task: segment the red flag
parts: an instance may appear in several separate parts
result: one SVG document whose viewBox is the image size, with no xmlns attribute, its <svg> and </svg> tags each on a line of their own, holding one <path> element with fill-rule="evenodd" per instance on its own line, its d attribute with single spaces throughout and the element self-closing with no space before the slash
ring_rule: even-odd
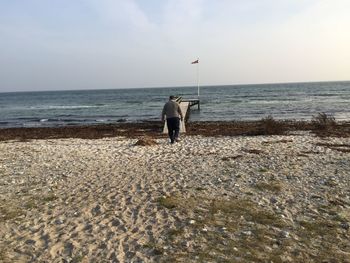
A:
<svg viewBox="0 0 350 263">
<path fill-rule="evenodd" d="M 195 64 L 199 63 L 199 59 L 196 60 L 192 62 L 191 63 L 191 64 Z"/>
</svg>

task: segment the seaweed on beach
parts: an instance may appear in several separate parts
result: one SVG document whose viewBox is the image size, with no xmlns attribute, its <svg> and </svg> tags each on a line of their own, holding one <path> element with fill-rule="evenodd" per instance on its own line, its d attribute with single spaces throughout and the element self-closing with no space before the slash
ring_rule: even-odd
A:
<svg viewBox="0 0 350 263">
<path fill-rule="evenodd" d="M 271 135 L 282 135 L 297 131 L 310 131 L 318 136 L 350 137 L 350 122 L 336 122 L 333 118 L 323 114 L 319 114 L 311 121 L 281 120 L 275 120 L 272 116 L 268 116 L 260 120 L 254 121 L 219 121 L 197 122 L 187 122 L 186 127 L 186 135 L 217 136 L 248 136 Z M 128 123 L 121 123 L 94 125 L 80 126 L 23 128 L 10 128 L 0 129 L 0 141 L 17 140 L 26 143 L 33 139 L 49 139 L 70 138 L 93 139 L 105 138 L 121 136 L 129 138 L 138 138 L 146 136 L 153 138 L 164 138 L 168 135 L 162 133 L 163 123 L 159 121 L 148 121 L 150 122 Z"/>
<path fill-rule="evenodd" d="M 159 144 L 156 141 L 151 138 L 142 138 L 138 140 L 135 144 L 135 146 L 153 146 Z"/>
</svg>

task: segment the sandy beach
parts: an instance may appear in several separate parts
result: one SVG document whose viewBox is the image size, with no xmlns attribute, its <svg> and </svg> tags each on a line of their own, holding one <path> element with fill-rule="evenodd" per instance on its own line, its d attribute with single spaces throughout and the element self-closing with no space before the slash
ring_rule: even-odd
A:
<svg viewBox="0 0 350 263">
<path fill-rule="evenodd" d="M 184 135 L 179 143 L 170 146 L 166 137 L 162 136 L 152 138 L 123 136 L 86 139 L 77 138 L 9 139 L 0 142 L 0 191 L 1 195 L 0 218 L 0 262 L 350 262 L 350 137 L 318 137 L 308 131 L 295 131 L 285 135 L 251 136 L 218 136 Z M 140 139 L 151 142 L 148 146 L 136 145 Z"/>
<path fill-rule="evenodd" d="M 350 263 L 350 0 L 279 0 L 75 0 L 0 0 L 0 263 Z"/>
</svg>

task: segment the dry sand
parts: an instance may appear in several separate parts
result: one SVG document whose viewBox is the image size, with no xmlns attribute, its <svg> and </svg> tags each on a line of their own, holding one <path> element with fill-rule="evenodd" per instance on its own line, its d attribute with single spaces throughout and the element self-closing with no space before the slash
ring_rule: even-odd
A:
<svg viewBox="0 0 350 263">
<path fill-rule="evenodd" d="M 336 262 L 350 262 L 349 224 L 350 220 L 350 138 L 318 138 L 303 132 L 300 136 L 215 137 L 185 136 L 180 143 L 170 145 L 164 137 L 156 139 L 157 145 L 136 146 L 137 139 L 119 137 L 89 140 L 79 139 L 55 139 L 0 142 L 0 262 L 226 262 L 319 262 L 333 258 Z M 319 232 L 311 227 L 324 221 L 329 232 Z M 247 211 L 245 207 L 249 207 L 258 213 Z M 241 207 L 236 205 L 244 201 L 246 205 Z"/>
</svg>

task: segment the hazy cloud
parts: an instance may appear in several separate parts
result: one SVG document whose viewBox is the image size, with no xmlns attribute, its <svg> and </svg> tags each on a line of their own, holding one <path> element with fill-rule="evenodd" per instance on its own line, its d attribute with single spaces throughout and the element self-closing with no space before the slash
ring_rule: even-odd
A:
<svg viewBox="0 0 350 263">
<path fill-rule="evenodd" d="M 193 85 L 195 69 L 189 62 L 199 55 L 202 84 L 222 84 L 349 79 L 350 57 L 350 35 L 347 31 L 350 27 L 350 0 L 222 0 L 218 1 L 204 0 L 84 0 L 75 1 L 14 0 L 0 2 L 0 90 L 8 90 L 74 88 L 117 88 L 151 86 Z"/>
</svg>

